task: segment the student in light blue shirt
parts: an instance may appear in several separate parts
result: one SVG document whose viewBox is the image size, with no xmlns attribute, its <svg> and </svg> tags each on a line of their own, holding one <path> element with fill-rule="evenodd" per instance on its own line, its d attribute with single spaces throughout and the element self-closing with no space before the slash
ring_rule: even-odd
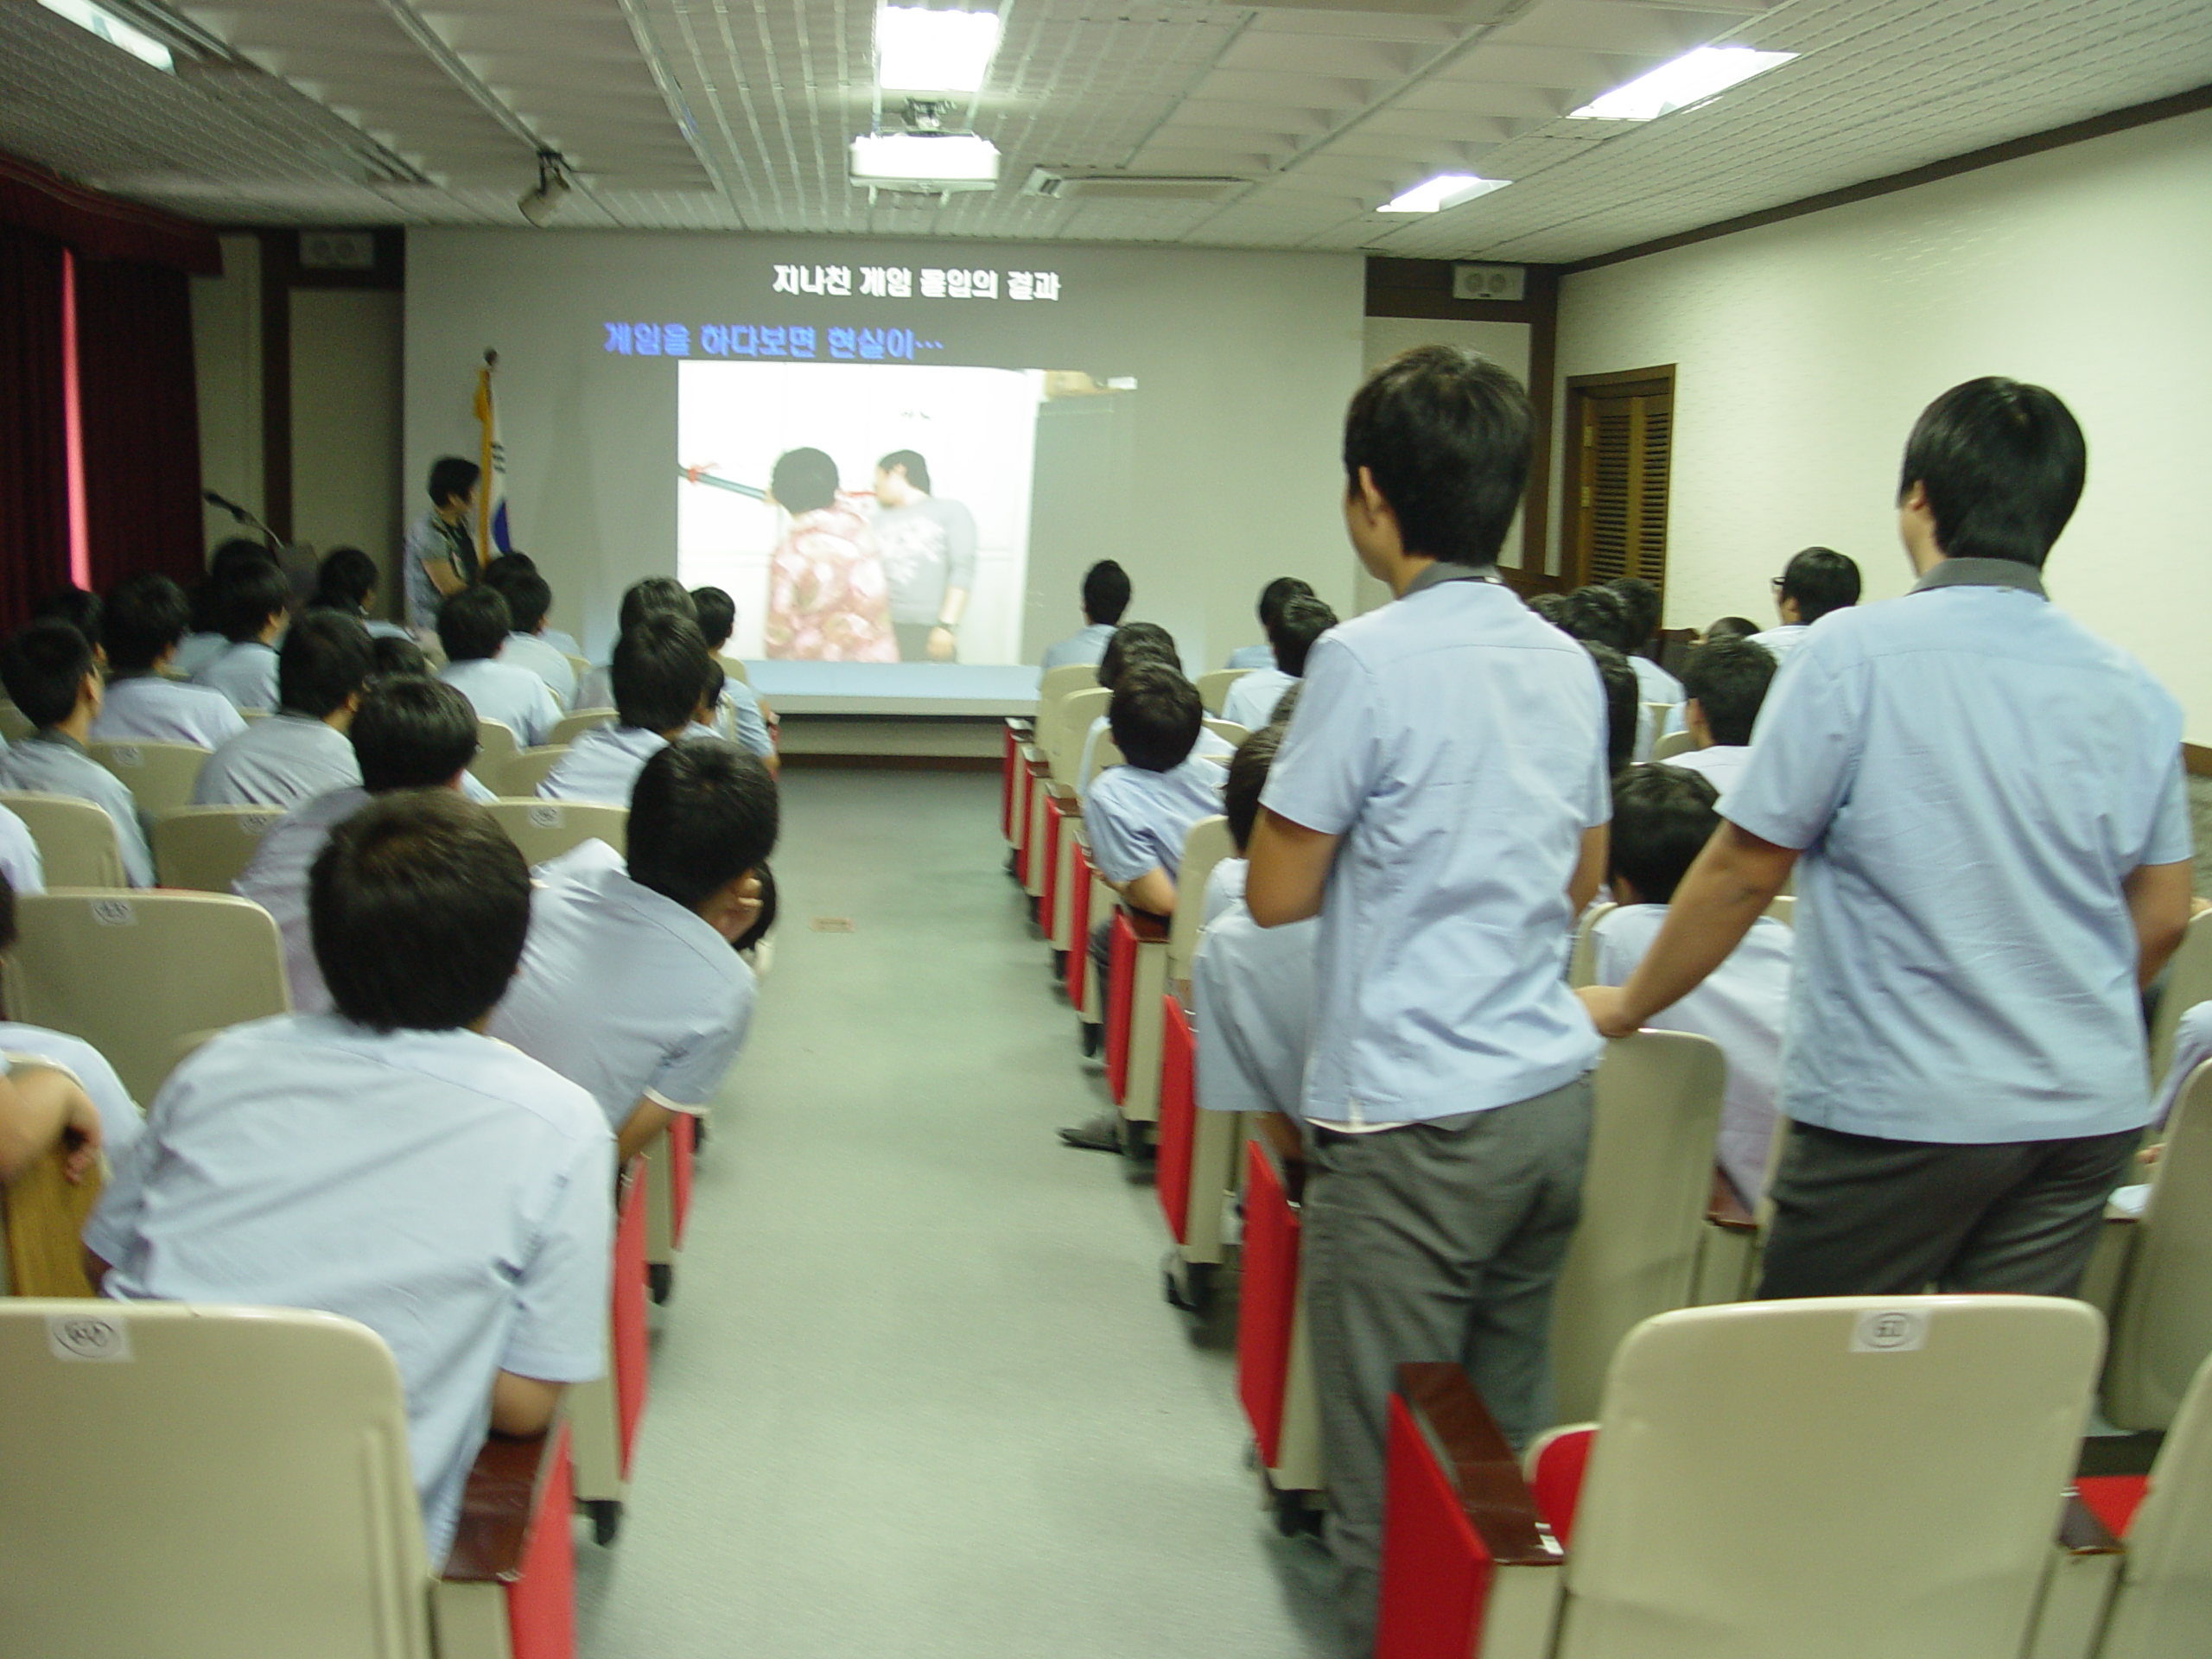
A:
<svg viewBox="0 0 2212 1659">
<path fill-rule="evenodd" d="M 1270 668 L 1252 670 L 1231 683 L 1223 703 L 1222 718 L 1254 733 L 1274 722 L 1275 710 L 1282 697 L 1301 678 L 1313 645 L 1338 621 L 1334 611 L 1316 598 L 1295 595 L 1282 605 L 1273 631 L 1274 661 Z"/>
<path fill-rule="evenodd" d="M 625 1161 L 651 1144 L 677 1114 L 696 1115 L 709 1106 L 746 1037 L 755 996 L 753 973 L 734 948 L 760 911 L 760 876 L 779 828 L 776 785 L 759 760 L 719 739 L 685 737 L 660 749 L 641 768 L 630 804 L 626 857 L 596 840 L 541 867 L 523 969 L 496 1014 L 491 1032 L 588 1088 L 618 1134 L 618 1156 Z"/>
<path fill-rule="evenodd" d="M 665 610 L 650 613 L 625 632 L 617 644 L 611 669 L 618 723 L 580 733 L 567 754 L 541 782 L 537 793 L 543 798 L 626 804 L 644 762 L 699 718 L 712 666 L 700 631 L 688 614 Z"/>
<path fill-rule="evenodd" d="M 324 556 L 318 567 L 316 588 L 304 608 L 334 610 L 360 622 L 372 639 L 412 639 L 408 630 L 396 623 L 372 615 L 380 575 L 376 563 L 363 549 L 340 545 Z"/>
<path fill-rule="evenodd" d="M 306 613 L 289 629 L 280 657 L 280 709 L 273 717 L 256 721 L 211 754 L 195 784 L 193 804 L 264 805 L 287 809 L 335 789 L 359 785 L 359 768 L 346 733 L 373 662 L 372 644 L 359 621 L 332 610 Z"/>
<path fill-rule="evenodd" d="M 1704 776 L 1724 798 L 1747 764 L 1755 723 L 1778 667 L 1772 654 L 1748 639 L 1723 639 L 1696 647 L 1685 666 L 1685 721 L 1697 747 L 1673 757 L 1667 764 Z"/>
<path fill-rule="evenodd" d="M 107 597 L 101 620 L 109 672 L 101 709 L 89 735 L 97 741 L 176 742 L 213 750 L 243 730 L 245 722 L 227 697 L 215 690 L 166 678 L 162 671 L 172 663 L 189 621 L 189 601 L 181 587 L 167 575 L 146 571 L 124 580 Z"/>
<path fill-rule="evenodd" d="M 2094 1243 L 2104 1205 L 2151 1115 L 2139 995 L 2186 930 L 2192 879 L 2178 705 L 2141 667 L 2050 604 L 2038 573 L 2082 492 L 2087 446 L 2070 411 L 2048 390 L 1993 377 L 1952 388 L 1923 411 L 1906 446 L 1898 496 L 1900 534 L 1920 581 L 1905 598 L 1827 614 L 1803 639 L 1765 701 L 1745 769 L 1724 803 L 1723 824 L 1679 891 L 1656 943 L 1624 988 L 1582 993 L 1600 1031 L 1630 1031 L 1684 995 L 1723 960 L 1795 868 L 1798 938 L 1780 1102 L 1792 1127 L 1777 1169 L 1761 1295 L 1889 1294 L 1942 1290 L 2071 1295 Z"/>
<path fill-rule="evenodd" d="M 1668 716 L 1655 712 L 1655 707 L 1677 708 L 1682 698 L 1681 684 L 1656 664 L 1637 655 L 1633 640 L 1635 627 L 1624 599 L 1608 585 L 1592 584 L 1567 594 L 1557 607 L 1556 624 L 1577 639 L 1618 652 L 1637 680 L 1637 721 L 1631 760 L 1648 760 Z"/>
<path fill-rule="evenodd" d="M 1847 556 L 1823 547 L 1812 547 L 1794 555 L 1773 584 L 1780 626 L 1751 635 L 1751 641 L 1770 652 L 1779 664 L 1784 663 L 1808 636 L 1812 625 L 1828 614 L 1856 606 L 1862 589 L 1861 574 L 1856 563 Z"/>
<path fill-rule="evenodd" d="M 114 826 L 125 880 L 131 887 L 151 887 L 156 880 L 153 862 L 136 800 L 126 785 L 86 753 L 84 745 L 101 706 L 103 692 L 89 643 L 67 623 L 42 620 L 18 632 L 0 652 L 0 682 L 35 731 L 0 756 L 0 790 L 60 796 L 90 802 L 102 809 Z"/>
<path fill-rule="evenodd" d="M 1132 588 L 1127 572 L 1115 560 L 1098 561 L 1085 574 L 1082 586 L 1082 604 L 1086 625 L 1080 632 L 1046 648 L 1040 665 L 1046 671 L 1061 666 L 1095 665 L 1101 658 L 1130 601 Z"/>
<path fill-rule="evenodd" d="M 541 638 L 544 613 L 552 599 L 550 586 L 533 570 L 518 570 L 495 575 L 502 561 L 495 560 L 486 579 L 507 601 L 512 626 L 498 656 L 502 664 L 528 669 L 543 680 L 563 713 L 573 707 L 578 682 L 576 671 L 566 655 Z"/>
<path fill-rule="evenodd" d="M 761 703 L 748 684 L 734 672 L 725 671 L 720 696 L 709 702 L 717 713 L 714 724 L 718 734 L 762 760 L 773 774 L 779 768 L 779 760 Z M 690 591 L 696 617 L 710 653 L 719 664 L 735 627 L 735 605 L 728 594 L 719 587 L 705 586 Z"/>
<path fill-rule="evenodd" d="M 194 673 L 192 683 L 222 693 L 240 712 L 270 713 L 278 703 L 278 652 L 275 642 L 285 630 L 290 591 L 286 580 L 273 563 L 245 569 L 219 594 L 223 629 L 229 644 L 224 651 Z"/>
<path fill-rule="evenodd" d="M 1224 666 L 1231 670 L 1259 670 L 1273 668 L 1277 664 L 1274 639 L 1274 626 L 1285 605 L 1294 597 L 1315 597 L 1312 586 L 1301 579 L 1291 576 L 1280 576 L 1270 581 L 1261 591 L 1257 604 L 1257 615 L 1268 643 L 1238 647 L 1230 652 Z"/>
<path fill-rule="evenodd" d="M 42 856 L 26 824 L 17 814 L 4 806 L 0 806 L 0 873 L 18 893 L 38 893 L 45 891 Z"/>
<path fill-rule="evenodd" d="M 120 1160 L 83 1236 L 104 1294 L 121 1300 L 249 1304 L 318 1309 L 363 1322 L 391 1349 L 405 1392 L 410 1455 L 430 1561 L 442 1563 L 451 1543 L 467 1472 L 487 1433 L 537 1435 L 554 1422 L 564 1385 L 594 1379 L 603 1369 L 614 1171 L 611 1134 L 586 1090 L 480 1031 L 518 967 L 530 921 L 530 877 L 514 845 L 484 811 L 442 790 L 383 796 L 338 827 L 314 866 L 310 904 L 315 948 L 337 1011 L 281 1016 L 226 1030 L 179 1065 L 159 1091 L 136 1152 Z"/>
<path fill-rule="evenodd" d="M 1402 1361 L 1463 1362 L 1507 1437 L 1519 1443 L 1548 1423 L 1549 1297 L 1578 1216 L 1598 1043 L 1564 982 L 1569 927 L 1603 877 L 1608 808 L 1605 715 L 1596 671 L 1581 645 L 1535 617 L 1495 575 L 1495 557 L 1525 487 L 1533 423 L 1525 391 L 1507 372 L 1471 352 L 1430 345 L 1378 367 L 1354 397 L 1344 428 L 1345 524 L 1363 565 L 1392 588 L 1396 601 L 1336 627 L 1315 646 L 1252 840 L 1245 901 L 1262 927 L 1320 918 L 1312 1051 L 1303 1102 L 1311 1139 L 1303 1268 L 1331 1499 L 1327 1540 L 1340 1565 L 1353 1651 L 1365 1652 L 1375 1618 L 1387 1404 Z"/>
<path fill-rule="evenodd" d="M 481 584 L 446 598 L 440 607 L 436 631 L 448 661 L 437 677 L 467 696 L 479 718 L 506 726 L 519 747 L 535 747 L 547 742 L 562 714 L 561 706 L 544 681 L 531 669 L 496 660 L 511 633 L 509 606 L 499 590 Z"/>
</svg>

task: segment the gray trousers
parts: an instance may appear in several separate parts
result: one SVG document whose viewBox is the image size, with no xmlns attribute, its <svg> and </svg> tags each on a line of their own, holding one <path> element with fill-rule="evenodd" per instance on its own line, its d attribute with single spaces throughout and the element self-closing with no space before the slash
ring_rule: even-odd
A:
<svg viewBox="0 0 2212 1659">
<path fill-rule="evenodd" d="M 1548 1332 L 1553 1289 L 1578 1217 L 1591 1127 L 1592 1090 L 1588 1077 L 1501 1109 L 1359 1135 L 1312 1128 L 1302 1222 L 1301 1273 L 1316 1382 L 1329 1506 L 1326 1538 L 1341 1571 L 1344 1614 L 1357 1654 L 1371 1647 L 1378 1586 L 1388 1406 L 1400 1363 L 1441 1360 L 1462 1363 L 1508 1439 L 1518 1446 L 1549 1424 Z"/>
<path fill-rule="evenodd" d="M 2072 1296 L 2094 1246 L 2104 1206 L 2141 1139 L 2139 1131 L 2045 1141 L 1971 1145 L 1924 1143 L 1879 1139 L 1802 1124 L 1792 1126 L 1770 1192 L 1776 1209 L 1758 1294 L 1761 1299 L 1918 1294 L 1930 1286 L 1947 1291 Z"/>
</svg>

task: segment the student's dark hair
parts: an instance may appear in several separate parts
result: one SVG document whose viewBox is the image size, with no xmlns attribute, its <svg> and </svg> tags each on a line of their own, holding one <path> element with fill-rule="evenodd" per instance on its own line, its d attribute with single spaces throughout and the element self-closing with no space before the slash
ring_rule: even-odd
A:
<svg viewBox="0 0 2212 1659">
<path fill-rule="evenodd" d="M 363 609 L 378 584 L 379 571 L 372 557 L 359 547 L 344 546 L 333 549 L 318 564 L 315 592 L 309 606 L 316 607 Z"/>
<path fill-rule="evenodd" d="M 293 622 L 280 649 L 278 665 L 279 704 L 283 711 L 320 718 L 327 717 L 362 689 L 374 666 L 370 637 L 359 621 L 333 611 L 306 613 Z"/>
<path fill-rule="evenodd" d="M 682 737 L 649 757 L 633 785 L 627 824 L 627 870 L 633 880 L 694 911 L 716 892 L 761 864 L 773 849 L 779 830 L 779 795 L 773 780 L 760 760 L 720 738 Z"/>
<path fill-rule="evenodd" d="M 76 628 L 89 642 L 103 640 L 102 603 L 99 594 L 71 584 L 48 593 L 37 603 L 33 613 L 34 620 L 62 621 Z"/>
<path fill-rule="evenodd" d="M 1195 687 L 1176 668 L 1143 663 L 1125 672 L 1115 688 L 1109 709 L 1109 727 L 1116 744 L 1128 764 L 1145 770 L 1166 772 L 1187 760 L 1202 727 L 1204 710 Z"/>
<path fill-rule="evenodd" d="M 1948 557 L 2002 558 L 2040 568 L 2075 509 L 2086 476 L 2086 442 L 2078 423 L 2063 402 L 2045 388 L 1996 376 L 1955 385 L 1933 402 L 1918 418 L 1906 443 L 1900 478 L 1900 499 L 1918 482 L 1925 487 L 1938 547 Z"/>
<path fill-rule="evenodd" d="M 1738 746 L 1749 744 L 1760 708 L 1778 666 L 1775 657 L 1764 647 L 1745 639 L 1709 640 L 1690 654 L 1681 676 L 1687 697 L 1697 700 L 1716 744 Z"/>
<path fill-rule="evenodd" d="M 499 592 L 486 585 L 471 586 L 443 600 L 436 620 L 437 635 L 449 663 L 494 658 L 503 646 L 512 626 L 509 604 Z"/>
<path fill-rule="evenodd" d="M 1640 684 L 1624 654 L 1606 644 L 1586 639 L 1581 642 L 1597 665 L 1605 696 L 1608 717 L 1607 750 L 1609 770 L 1616 773 L 1629 764 L 1634 753 L 1641 710 Z"/>
<path fill-rule="evenodd" d="M 1609 862 L 1611 873 L 1633 885 L 1637 898 L 1645 902 L 1667 904 L 1719 823 L 1716 787 L 1704 775 L 1661 763 L 1628 767 L 1613 779 Z"/>
<path fill-rule="evenodd" d="M 903 467 L 907 482 L 915 489 L 925 494 L 933 493 L 927 461 L 917 452 L 911 449 L 901 449 L 887 454 L 877 463 L 879 469 L 887 472 Z"/>
<path fill-rule="evenodd" d="M 1305 686 L 1303 679 L 1286 689 L 1277 700 L 1268 716 L 1268 725 L 1287 728 L 1294 714 Z"/>
<path fill-rule="evenodd" d="M 1732 615 L 1716 620 L 1705 631 L 1703 638 L 1707 644 L 1722 639 L 1747 639 L 1762 631 L 1760 626 L 1749 619 Z"/>
<path fill-rule="evenodd" d="M 151 670 L 157 659 L 182 639 L 190 621 L 190 602 L 181 588 L 170 576 L 147 570 L 125 578 L 109 592 L 102 619 L 103 641 L 111 671 L 141 672 Z"/>
<path fill-rule="evenodd" d="M 431 671 L 428 658 L 422 649 L 412 639 L 391 634 L 379 634 L 371 638 L 372 672 L 378 677 L 429 677 Z"/>
<path fill-rule="evenodd" d="M 218 629 L 233 644 L 258 640 L 272 616 L 287 609 L 291 595 L 290 584 L 273 562 L 244 569 L 222 588 L 218 602 Z"/>
<path fill-rule="evenodd" d="M 534 558 L 519 550 L 511 548 L 488 561 L 484 567 L 483 578 L 489 582 L 500 573 L 511 574 L 521 571 L 537 572 L 537 568 Z"/>
<path fill-rule="evenodd" d="M 207 574 L 192 591 L 194 631 L 219 633 L 223 628 L 223 595 L 243 575 L 263 567 L 275 568 L 275 560 L 264 543 L 242 537 L 232 537 L 217 545 L 210 555 Z"/>
<path fill-rule="evenodd" d="M 772 930 L 778 916 L 779 899 L 777 885 L 771 868 L 765 862 L 757 867 L 755 873 L 760 887 L 758 897 L 760 909 L 752 924 L 732 942 L 734 950 L 741 952 L 753 948 Z"/>
<path fill-rule="evenodd" d="M 541 627 L 554 600 L 550 585 L 537 573 L 525 570 L 514 573 L 492 589 L 505 600 L 512 631 L 533 635 Z"/>
<path fill-rule="evenodd" d="M 1314 597 L 1314 589 L 1302 579 L 1291 576 L 1279 576 L 1268 582 L 1261 592 L 1257 604 L 1257 613 L 1263 630 L 1271 630 L 1287 602 L 1295 597 Z"/>
<path fill-rule="evenodd" d="M 1639 651 L 1650 640 L 1662 617 L 1662 602 L 1658 588 L 1648 580 L 1633 575 L 1617 578 L 1605 584 L 1622 603 L 1633 639 L 1629 650 Z"/>
<path fill-rule="evenodd" d="M 720 702 L 727 683 L 727 672 L 709 652 L 707 659 L 696 706 L 698 709 L 706 711 L 710 716 Z"/>
<path fill-rule="evenodd" d="M 1284 605 L 1270 636 L 1278 670 L 1294 677 L 1303 676 L 1311 646 L 1339 620 L 1332 609 L 1321 601 L 1310 596 L 1295 596 Z"/>
<path fill-rule="evenodd" d="M 427 490 L 434 506 L 443 506 L 453 501 L 463 499 L 475 487 L 483 474 L 478 464 L 465 458 L 448 455 L 435 461 L 429 474 Z"/>
<path fill-rule="evenodd" d="M 82 683 L 93 667 L 92 647 L 82 634 L 65 621 L 35 621 L 15 634 L 0 651 L 0 682 L 24 718 L 41 729 L 59 725 L 74 712 Z"/>
<path fill-rule="evenodd" d="M 618 608 L 618 632 L 626 632 L 649 614 L 666 613 L 696 620 L 696 607 L 690 594 L 674 576 L 656 575 L 640 579 L 625 590 Z"/>
<path fill-rule="evenodd" d="M 308 912 L 314 954 L 339 1014 L 377 1031 L 457 1029 L 482 1018 L 505 994 L 521 958 L 530 919 L 531 880 L 521 851 L 487 812 L 446 788 L 393 791 L 372 799 L 334 828 L 309 871 Z"/>
<path fill-rule="evenodd" d="M 429 677 L 400 677 L 374 680 L 367 687 L 346 733 L 359 764 L 364 787 L 372 793 L 446 785 L 475 758 L 479 746 L 477 718 L 467 699 L 453 686 Z"/>
<path fill-rule="evenodd" d="M 817 448 L 800 448 L 785 452 L 776 460 L 771 473 L 770 490 L 778 504 L 794 515 L 829 507 L 835 503 L 839 480 L 836 463 L 829 454 Z"/>
<path fill-rule="evenodd" d="M 710 659 L 703 639 L 690 616 L 666 612 L 652 613 L 621 634 L 611 659 L 609 677 L 619 719 L 623 725 L 663 733 L 688 723 L 697 709 Z"/>
<path fill-rule="evenodd" d="M 730 594 L 720 587 L 704 586 L 690 591 L 696 619 L 710 652 L 716 652 L 728 643 L 734 629 L 736 616 L 735 604 Z"/>
<path fill-rule="evenodd" d="M 1353 397 L 1346 419 L 1341 452 L 1350 492 L 1364 466 L 1395 515 L 1405 552 L 1475 566 L 1493 563 L 1522 498 L 1532 455 L 1532 416 L 1525 389 L 1508 371 L 1477 353 L 1442 344 L 1410 349 L 1374 371 Z"/>
<path fill-rule="evenodd" d="M 1283 726 L 1273 723 L 1248 736 L 1237 747 L 1229 763 L 1224 794 L 1224 811 L 1234 842 L 1240 854 L 1247 849 L 1255 824 L 1264 787 L 1284 734 Z"/>
<path fill-rule="evenodd" d="M 1626 608 L 1620 598 L 1609 588 L 1602 586 L 1586 586 L 1564 596 L 1556 624 L 1573 637 L 1586 642 L 1602 644 L 1624 653 L 1632 649 L 1631 629 Z"/>
<path fill-rule="evenodd" d="M 1537 594 L 1527 601 L 1529 609 L 1548 624 L 1565 631 L 1563 618 L 1566 604 L 1566 594 L 1548 591 Z"/>
<path fill-rule="evenodd" d="M 1179 662 L 1171 634 L 1158 624 L 1136 622 L 1121 625 L 1109 639 L 1096 670 L 1097 683 L 1110 688 L 1134 659 L 1142 657 L 1179 669 Z"/>
<path fill-rule="evenodd" d="M 1118 625 L 1131 600 L 1132 588 L 1129 577 L 1119 563 L 1110 559 L 1094 563 L 1086 572 L 1082 582 L 1082 606 L 1086 617 L 1092 624 Z"/>
<path fill-rule="evenodd" d="M 1848 556 L 1821 546 L 1802 550 L 1789 559 L 1781 576 L 1781 596 L 1796 601 L 1800 622 L 1808 624 L 1834 611 L 1856 605 L 1861 592 L 1861 575 L 1858 565 Z"/>
<path fill-rule="evenodd" d="M 0 953 L 3 953 L 13 947 L 18 937 L 15 890 L 10 880 L 4 872 L 0 872 Z"/>
</svg>

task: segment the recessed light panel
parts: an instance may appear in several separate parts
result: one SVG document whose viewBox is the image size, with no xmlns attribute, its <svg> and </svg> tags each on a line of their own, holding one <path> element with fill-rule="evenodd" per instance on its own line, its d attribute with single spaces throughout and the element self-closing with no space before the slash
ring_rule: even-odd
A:
<svg viewBox="0 0 2212 1659">
<path fill-rule="evenodd" d="M 86 0 L 40 0 L 46 8 L 142 60 L 162 71 L 174 73 L 174 58 L 169 48 L 150 35 Z"/>
<path fill-rule="evenodd" d="M 1571 118 L 1645 121 L 1702 101 L 1746 79 L 1794 59 L 1796 53 L 1761 51 L 1742 47 L 1705 47 L 1672 60 L 1572 111 Z"/>
<path fill-rule="evenodd" d="M 1440 174 L 1406 190 L 1376 211 L 1391 213 L 1427 213 L 1453 207 L 1505 187 L 1510 181 L 1492 180 L 1465 174 Z"/>
</svg>

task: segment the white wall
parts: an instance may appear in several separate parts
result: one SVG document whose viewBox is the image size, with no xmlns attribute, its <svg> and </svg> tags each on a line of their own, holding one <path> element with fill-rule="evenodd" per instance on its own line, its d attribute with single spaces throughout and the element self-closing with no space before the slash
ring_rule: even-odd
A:
<svg viewBox="0 0 2212 1659">
<path fill-rule="evenodd" d="M 203 487 L 257 512 L 262 505 L 264 481 L 263 408 L 258 240 L 251 235 L 222 237 L 223 275 L 194 277 L 190 286 Z M 236 532 L 232 518 L 217 508 L 207 507 L 204 524 L 209 546 Z"/>
<path fill-rule="evenodd" d="M 2212 743 L 2212 523 L 2201 501 L 2212 429 L 2203 388 L 2212 382 L 2212 113 L 2199 112 L 1904 191 L 1566 278 L 1560 304 L 1558 374 L 1569 375 L 1677 365 L 1667 625 L 1699 626 L 1721 614 L 1770 615 L 1768 580 L 1796 548 L 1823 543 L 1859 560 L 1872 598 L 1902 593 L 1910 575 L 1896 536 L 1894 503 L 1901 446 L 1920 409 L 1950 385 L 1993 372 L 2046 385 L 2068 400 L 2090 441 L 2088 487 L 2049 569 L 2053 596 L 2088 626 L 2136 654 L 2185 704 L 2191 741 Z"/>
<path fill-rule="evenodd" d="M 296 289 L 291 295 L 291 416 L 294 539 L 322 552 L 349 543 L 368 551 L 385 571 L 375 607 L 378 614 L 396 615 L 395 557 L 404 531 L 402 513 L 413 508 L 400 476 L 403 296 L 395 290 Z"/>
</svg>

